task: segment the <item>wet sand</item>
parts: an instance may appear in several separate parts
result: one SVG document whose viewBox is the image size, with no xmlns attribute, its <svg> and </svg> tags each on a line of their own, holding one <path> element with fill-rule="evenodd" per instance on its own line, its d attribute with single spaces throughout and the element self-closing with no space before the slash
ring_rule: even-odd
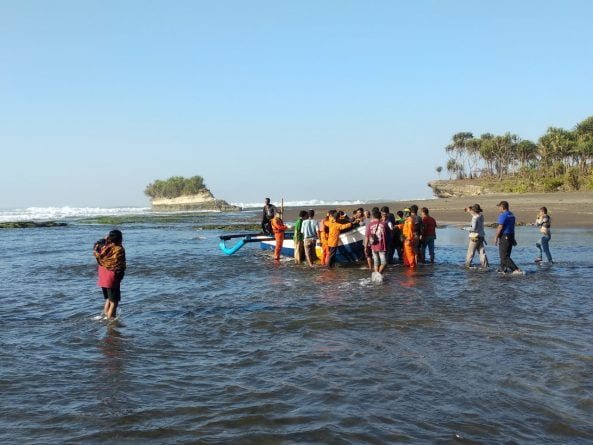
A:
<svg viewBox="0 0 593 445">
<path fill-rule="evenodd" d="M 403 209 L 415 203 L 419 208 L 428 207 L 431 215 L 441 224 L 467 224 L 470 218 L 463 210 L 467 206 L 477 203 L 482 207 L 487 225 L 495 223 L 498 215 L 498 210 L 496 206 L 501 200 L 509 201 L 510 209 L 515 215 L 519 224 L 533 224 L 540 207 L 546 206 L 553 222 L 553 227 L 593 228 L 593 192 L 557 192 L 551 193 L 516 194 L 504 194 L 477 196 L 462 198 L 436 198 L 427 200 L 409 201 L 387 201 L 363 205 L 365 209 L 387 205 L 392 212 Z M 290 223 L 296 219 L 300 208 L 285 208 L 285 220 Z M 344 210 L 349 214 L 361 205 L 354 205 L 350 206 L 339 206 L 338 210 Z M 314 207 L 318 217 L 330 209 L 325 206 Z"/>
</svg>

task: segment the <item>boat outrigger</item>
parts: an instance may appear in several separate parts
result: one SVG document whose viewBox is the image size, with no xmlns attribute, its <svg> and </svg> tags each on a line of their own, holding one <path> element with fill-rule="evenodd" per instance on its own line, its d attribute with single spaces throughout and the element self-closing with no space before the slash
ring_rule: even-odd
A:
<svg viewBox="0 0 593 445">
<path fill-rule="evenodd" d="M 349 263 L 358 261 L 364 259 L 363 243 L 365 236 L 365 226 L 361 226 L 340 234 L 339 239 L 339 244 L 336 256 L 336 261 L 342 263 Z M 275 247 L 275 238 L 271 235 L 260 233 L 241 233 L 243 234 L 221 235 L 220 238 L 219 247 L 225 254 L 230 255 L 235 253 L 247 243 L 260 242 L 260 249 L 273 251 Z M 292 258 L 294 255 L 294 248 L 293 233 L 287 231 L 285 237 L 281 251 L 281 255 Z M 230 247 L 226 247 L 226 242 L 233 239 L 238 239 L 237 243 Z M 321 257 L 322 252 L 320 243 L 318 242 L 316 248 L 317 257 Z"/>
</svg>

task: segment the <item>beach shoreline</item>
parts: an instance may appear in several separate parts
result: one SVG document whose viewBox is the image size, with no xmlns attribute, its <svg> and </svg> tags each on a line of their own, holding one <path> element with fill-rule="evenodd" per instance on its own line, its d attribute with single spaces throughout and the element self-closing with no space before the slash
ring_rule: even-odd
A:
<svg viewBox="0 0 593 445">
<path fill-rule="evenodd" d="M 471 219 L 463 209 L 477 202 L 483 208 L 486 225 L 496 223 L 498 215 L 497 204 L 502 200 L 509 201 L 510 209 L 515 215 L 518 224 L 525 225 L 534 224 L 539 207 L 546 206 L 552 219 L 552 227 L 565 228 L 593 228 L 593 192 L 555 192 L 550 193 L 500 194 L 473 196 L 457 198 L 437 198 L 422 200 L 389 200 L 367 204 L 331 207 L 344 211 L 350 216 L 355 208 L 362 207 L 366 210 L 375 206 L 380 207 L 385 205 L 389 207 L 391 212 L 401 210 L 415 203 L 419 208 L 426 207 L 439 224 L 467 225 Z M 284 219 L 288 224 L 297 219 L 299 211 L 305 209 L 301 207 L 284 207 Z M 331 209 L 324 205 L 307 207 L 315 210 L 317 220 L 327 211 Z"/>
</svg>

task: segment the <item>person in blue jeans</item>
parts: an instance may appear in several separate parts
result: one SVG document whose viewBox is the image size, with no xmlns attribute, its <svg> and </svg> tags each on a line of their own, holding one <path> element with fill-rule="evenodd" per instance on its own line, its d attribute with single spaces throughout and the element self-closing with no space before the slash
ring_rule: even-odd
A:
<svg viewBox="0 0 593 445">
<path fill-rule="evenodd" d="M 522 272 L 511 258 L 512 247 L 516 245 L 515 236 L 515 217 L 509 209 L 509 203 L 506 201 L 500 201 L 497 206 L 499 210 L 498 226 L 494 242 L 499 247 L 500 265 L 499 272 L 505 273 L 509 271 L 514 274 L 522 274 Z"/>
<path fill-rule="evenodd" d="M 536 243 L 536 247 L 537 247 L 539 251 L 539 255 L 535 260 L 536 263 L 542 263 L 542 249 L 545 254 L 549 263 L 553 264 L 552 256 L 549 247 L 549 242 L 551 239 L 551 219 L 549 215 L 546 206 L 540 208 L 535 224 L 539 229 L 541 236 L 540 242 Z"/>
</svg>

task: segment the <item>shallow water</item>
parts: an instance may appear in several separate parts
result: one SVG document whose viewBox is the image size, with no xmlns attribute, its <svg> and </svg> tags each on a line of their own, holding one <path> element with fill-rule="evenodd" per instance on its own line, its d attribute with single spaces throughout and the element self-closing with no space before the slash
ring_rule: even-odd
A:
<svg viewBox="0 0 593 445">
<path fill-rule="evenodd" d="M 536 229 L 520 228 L 514 259 L 528 274 L 516 278 L 462 268 L 468 233 L 452 227 L 438 231 L 437 265 L 421 267 L 414 273 L 399 267 L 388 268 L 383 285 L 370 282 L 370 274 L 359 265 L 328 270 L 295 266 L 290 260 L 276 264 L 255 245 L 248 246 L 227 258 L 217 248 L 219 232 L 195 230 L 201 224 L 244 216 L 193 216 L 172 223 L 150 222 L 122 225 L 128 261 L 119 321 L 111 323 L 95 319 L 103 305 L 90 246 L 112 227 L 76 223 L 66 228 L 0 230 L 2 301 L 0 308 L 0 443 L 393 443 L 590 443 L 593 439 L 593 308 L 591 297 L 593 262 L 593 230 L 554 230 L 551 246 L 556 265 L 534 265 Z M 488 246 L 491 263 L 499 261 L 495 247 Z"/>
</svg>

